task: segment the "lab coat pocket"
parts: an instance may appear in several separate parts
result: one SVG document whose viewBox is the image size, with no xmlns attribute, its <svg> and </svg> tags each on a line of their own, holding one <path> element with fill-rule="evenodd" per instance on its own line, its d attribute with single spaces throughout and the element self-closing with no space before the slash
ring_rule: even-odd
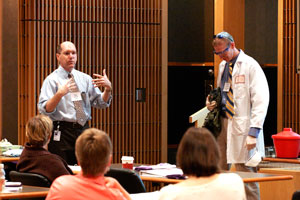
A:
<svg viewBox="0 0 300 200">
<path fill-rule="evenodd" d="M 247 135 L 249 130 L 249 123 L 250 125 L 249 118 L 247 117 L 234 117 L 232 121 L 233 125 L 232 123 L 232 134 L 235 135 Z"/>
<path fill-rule="evenodd" d="M 247 93 L 247 88 L 246 88 L 244 83 L 242 84 L 235 84 L 233 92 L 234 96 L 234 99 L 241 99 L 245 97 Z"/>
</svg>

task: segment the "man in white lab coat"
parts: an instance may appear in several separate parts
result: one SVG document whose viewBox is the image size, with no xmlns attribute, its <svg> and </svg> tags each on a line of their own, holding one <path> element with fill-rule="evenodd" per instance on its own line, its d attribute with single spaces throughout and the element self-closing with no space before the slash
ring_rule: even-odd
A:
<svg viewBox="0 0 300 200">
<path fill-rule="evenodd" d="M 267 112 L 269 101 L 269 90 L 267 81 L 264 72 L 256 60 L 246 54 L 241 50 L 236 48 L 233 37 L 228 32 L 221 32 L 214 36 L 213 43 L 214 53 L 219 56 L 224 61 L 220 62 L 217 84 L 221 89 L 222 93 L 222 109 L 224 113 L 224 117 L 222 120 L 222 130 L 218 140 L 222 156 L 222 167 L 228 169 L 228 164 L 234 164 L 237 171 L 241 171 L 256 172 L 256 167 L 249 167 L 245 165 L 250 156 L 257 150 L 263 158 L 264 154 L 264 148 L 263 125 Z M 259 199 L 259 189 L 257 184 L 253 183 L 246 186 L 247 199 Z M 214 102 L 209 102 L 207 97 L 206 107 L 211 110 L 216 106 Z"/>
</svg>

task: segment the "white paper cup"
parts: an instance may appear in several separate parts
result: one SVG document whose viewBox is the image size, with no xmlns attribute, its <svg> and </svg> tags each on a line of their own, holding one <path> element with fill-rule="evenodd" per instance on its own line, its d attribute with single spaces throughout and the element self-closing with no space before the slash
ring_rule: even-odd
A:
<svg viewBox="0 0 300 200">
<path fill-rule="evenodd" d="M 132 171 L 133 167 L 133 164 L 134 158 L 130 156 L 122 156 L 121 161 L 122 159 L 122 168 L 131 169 Z"/>
</svg>

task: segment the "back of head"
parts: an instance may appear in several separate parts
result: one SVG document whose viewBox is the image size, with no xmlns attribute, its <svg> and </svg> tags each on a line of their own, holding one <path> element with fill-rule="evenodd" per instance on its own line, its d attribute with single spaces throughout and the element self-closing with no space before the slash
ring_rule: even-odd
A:
<svg viewBox="0 0 300 200">
<path fill-rule="evenodd" d="M 108 162 L 109 163 L 112 152 L 112 145 L 110 139 L 106 133 L 102 131 L 95 128 L 91 128 L 85 130 L 78 138 L 76 141 L 75 151 L 77 159 L 82 169 L 83 176 L 90 176 L 95 177 L 101 174 L 105 173 Z"/>
<path fill-rule="evenodd" d="M 183 137 L 180 142 L 177 154 L 177 164 L 183 171 L 186 175 L 199 177 L 202 176 L 209 176 L 214 174 L 220 172 L 219 164 L 220 156 L 219 149 L 215 139 L 211 132 L 205 128 L 198 128 L 190 127 L 185 133 Z"/>
<path fill-rule="evenodd" d="M 26 137 L 27 137 L 30 144 L 34 146 L 44 146 L 48 141 L 52 133 L 53 125 L 52 121 L 48 116 L 44 115 L 37 115 L 30 119 L 29 120 L 26 125 Z"/>
</svg>

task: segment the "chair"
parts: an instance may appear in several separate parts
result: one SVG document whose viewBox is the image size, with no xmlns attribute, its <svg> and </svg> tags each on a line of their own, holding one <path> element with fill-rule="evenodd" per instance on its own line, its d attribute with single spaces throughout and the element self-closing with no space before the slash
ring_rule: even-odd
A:
<svg viewBox="0 0 300 200">
<path fill-rule="evenodd" d="M 292 198 L 292 200 L 300 200 L 300 190 L 298 190 L 294 192 Z"/>
<path fill-rule="evenodd" d="M 51 186 L 51 182 L 44 176 L 39 174 L 24 172 L 13 171 L 15 170 L 9 172 L 9 176 L 10 180 L 16 182 L 20 182 L 24 185 L 36 186 L 45 187 L 49 187 Z"/>
<path fill-rule="evenodd" d="M 141 193 L 146 192 L 146 189 L 141 179 L 138 174 L 131 170 L 119 168 L 110 168 L 110 170 L 104 175 L 106 176 L 115 178 L 122 186 L 128 193 L 132 194 L 137 193 Z"/>
</svg>

